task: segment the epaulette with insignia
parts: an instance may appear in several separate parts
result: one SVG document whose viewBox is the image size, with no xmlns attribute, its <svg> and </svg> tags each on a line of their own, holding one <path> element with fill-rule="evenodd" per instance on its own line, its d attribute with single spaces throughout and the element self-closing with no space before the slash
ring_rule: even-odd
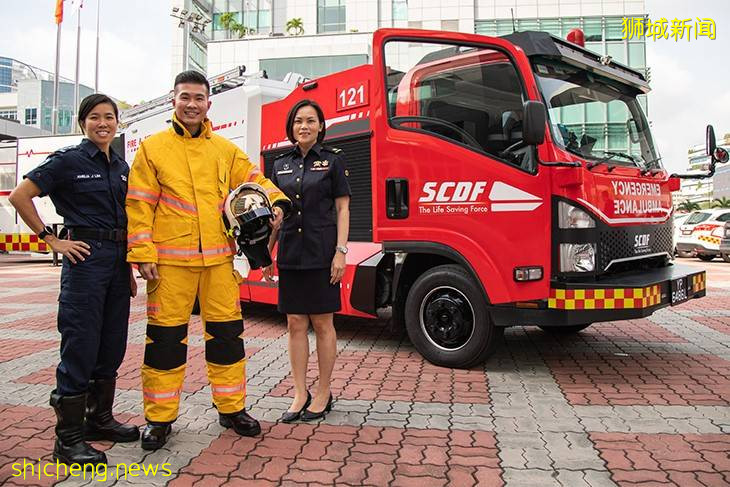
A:
<svg viewBox="0 0 730 487">
<path fill-rule="evenodd" d="M 275 157 L 275 160 L 285 156 L 289 155 L 293 153 L 295 149 L 291 149 L 291 150 L 285 152 Z"/>
<path fill-rule="evenodd" d="M 64 153 L 69 151 L 69 150 L 77 148 L 79 146 L 73 145 L 71 146 L 67 146 L 56 150 L 47 156 L 44 160 L 39 166 L 40 166 L 44 165 L 48 163 L 56 156 Z"/>
<path fill-rule="evenodd" d="M 329 146 L 323 146 L 323 149 L 334 153 L 337 154 L 341 153 L 342 151 L 341 149 Z"/>
</svg>

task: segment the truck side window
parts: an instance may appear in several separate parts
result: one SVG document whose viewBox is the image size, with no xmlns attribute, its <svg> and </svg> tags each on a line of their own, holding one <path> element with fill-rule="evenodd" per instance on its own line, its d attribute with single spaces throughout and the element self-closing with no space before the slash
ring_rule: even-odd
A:
<svg viewBox="0 0 730 487">
<path fill-rule="evenodd" d="M 460 45 L 422 42 L 390 41 L 385 46 L 386 78 L 389 117 L 392 126 L 403 129 L 421 131 L 437 135 L 527 169 L 532 162 L 531 149 L 507 153 L 506 149 L 522 140 L 523 98 L 521 83 L 515 68 L 507 55 L 498 50 Z"/>
</svg>

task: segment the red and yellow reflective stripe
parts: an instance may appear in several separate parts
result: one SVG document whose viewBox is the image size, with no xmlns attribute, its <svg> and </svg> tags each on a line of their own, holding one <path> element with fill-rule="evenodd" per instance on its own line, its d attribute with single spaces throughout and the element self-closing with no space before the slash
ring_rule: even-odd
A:
<svg viewBox="0 0 730 487">
<path fill-rule="evenodd" d="M 127 239 L 129 245 L 136 242 L 147 242 L 151 241 L 152 235 L 150 231 L 144 230 L 136 233 L 128 234 Z"/>
<path fill-rule="evenodd" d="M 34 252 L 50 252 L 51 250 L 49 245 L 47 244 L 35 234 L 4 234 L 0 233 L 0 250 L 9 252 L 13 251 Z"/>
<path fill-rule="evenodd" d="M 160 195 L 160 201 L 167 206 L 172 208 L 177 209 L 192 215 L 197 215 L 197 208 L 194 204 L 172 195 L 168 193 L 162 192 Z"/>
<path fill-rule="evenodd" d="M 213 396 L 227 396 L 244 393 L 245 395 L 246 389 L 246 382 L 245 381 L 234 385 L 221 385 L 211 384 L 211 388 Z"/>
<path fill-rule="evenodd" d="M 709 236 L 702 235 L 697 237 L 699 241 L 703 241 L 716 245 L 720 245 L 721 241 L 721 238 L 710 236 Z"/>
<path fill-rule="evenodd" d="M 706 289 L 706 273 L 699 273 L 701 274 L 696 274 L 692 276 L 692 292 L 698 292 Z"/>
<path fill-rule="evenodd" d="M 206 256 L 227 255 L 231 255 L 235 249 L 235 243 L 230 242 L 216 246 L 203 248 L 201 253 L 196 249 L 191 249 L 187 247 L 162 246 L 158 245 L 156 247 L 158 254 L 158 256 L 170 259 L 186 259 Z"/>
<path fill-rule="evenodd" d="M 555 309 L 578 310 L 611 309 L 639 309 L 661 304 L 661 288 L 659 284 L 641 288 L 592 289 L 559 289 L 551 288 L 548 303 L 548 308 Z"/>
<path fill-rule="evenodd" d="M 127 198 L 132 199 L 144 201 L 149 203 L 155 206 L 159 200 L 160 194 L 144 188 L 136 186 L 128 186 L 127 194 Z"/>
<path fill-rule="evenodd" d="M 158 391 L 146 388 L 143 388 L 143 398 L 155 402 L 177 401 L 179 398 L 181 393 L 181 389 L 170 390 L 166 391 Z"/>
</svg>

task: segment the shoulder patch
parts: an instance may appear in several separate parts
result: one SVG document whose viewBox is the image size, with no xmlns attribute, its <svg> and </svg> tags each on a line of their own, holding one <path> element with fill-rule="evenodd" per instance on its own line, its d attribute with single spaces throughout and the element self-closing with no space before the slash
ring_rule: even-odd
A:
<svg viewBox="0 0 730 487">
<path fill-rule="evenodd" d="M 64 153 L 72 149 L 78 148 L 78 145 L 74 145 L 70 146 L 67 146 L 59 149 L 55 151 L 51 155 L 58 153 Z"/>
<path fill-rule="evenodd" d="M 329 146 L 323 146 L 322 149 L 325 150 L 329 151 L 333 153 L 338 154 L 342 152 L 342 150 L 338 148 Z"/>
<path fill-rule="evenodd" d="M 287 151 L 277 156 L 276 156 L 274 160 L 280 159 L 281 158 L 285 156 L 287 156 L 293 153 L 294 151 L 294 149 Z"/>
</svg>

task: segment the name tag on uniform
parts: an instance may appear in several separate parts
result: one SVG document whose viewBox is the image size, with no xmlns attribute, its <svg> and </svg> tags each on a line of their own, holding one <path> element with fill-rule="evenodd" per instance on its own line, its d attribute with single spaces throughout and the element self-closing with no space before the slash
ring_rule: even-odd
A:
<svg viewBox="0 0 730 487">
<path fill-rule="evenodd" d="M 311 170 L 314 171 L 327 171 L 329 168 L 329 161 L 325 160 L 321 161 L 315 161 L 313 162 Z"/>
<path fill-rule="evenodd" d="M 293 169 L 288 169 L 290 170 L 285 170 L 277 171 L 277 175 L 282 175 L 291 174 L 293 173 Z"/>
<path fill-rule="evenodd" d="M 76 179 L 101 179 L 101 174 L 78 174 L 80 175 L 76 175 Z"/>
</svg>

